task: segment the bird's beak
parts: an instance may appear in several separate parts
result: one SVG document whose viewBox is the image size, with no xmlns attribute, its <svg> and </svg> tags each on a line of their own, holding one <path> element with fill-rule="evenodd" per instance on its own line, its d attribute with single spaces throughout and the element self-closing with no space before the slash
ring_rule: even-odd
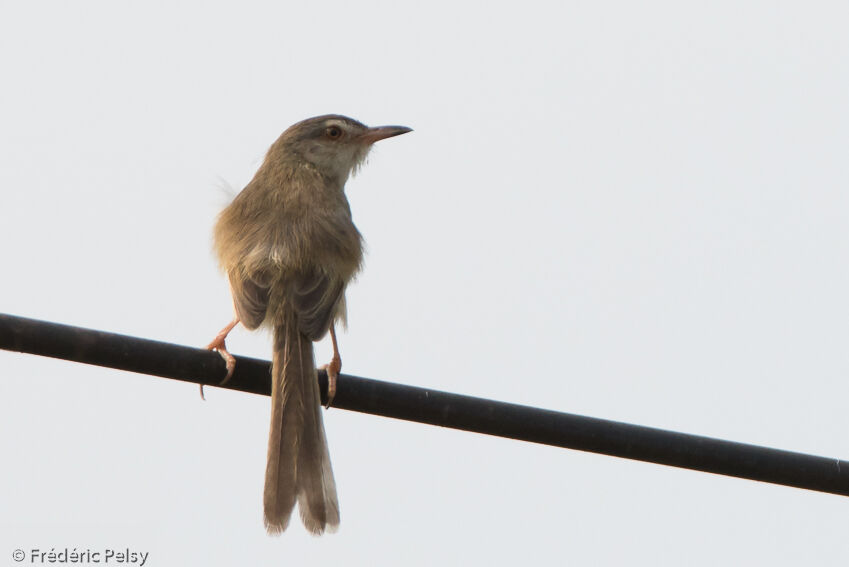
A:
<svg viewBox="0 0 849 567">
<path fill-rule="evenodd" d="M 368 144 L 372 144 L 377 141 L 396 136 L 407 133 L 412 131 L 412 129 L 404 126 L 382 126 L 369 128 L 365 133 L 360 136 L 360 140 Z"/>
</svg>

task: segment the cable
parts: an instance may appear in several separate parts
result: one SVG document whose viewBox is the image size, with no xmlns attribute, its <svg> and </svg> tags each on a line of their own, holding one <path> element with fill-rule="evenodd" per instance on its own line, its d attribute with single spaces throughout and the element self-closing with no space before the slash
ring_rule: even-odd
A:
<svg viewBox="0 0 849 567">
<path fill-rule="evenodd" d="M 339 376 L 333 407 L 354 411 L 573 449 L 818 491 L 849 496 L 849 462 L 845 461 L 559 412 L 363 378 L 343 374 Z M 219 354 L 206 350 L 8 315 L 0 314 L 0 348 L 208 385 L 216 386 L 227 372 Z M 224 388 L 265 395 L 270 395 L 270 362 L 246 357 L 237 357 L 236 371 Z M 322 400 L 326 396 L 327 376 L 320 370 L 319 378 Z"/>
</svg>

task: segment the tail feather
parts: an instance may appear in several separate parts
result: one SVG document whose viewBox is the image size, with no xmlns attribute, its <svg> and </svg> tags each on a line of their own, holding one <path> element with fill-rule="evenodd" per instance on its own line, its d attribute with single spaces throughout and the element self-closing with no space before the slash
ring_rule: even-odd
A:
<svg viewBox="0 0 849 567">
<path fill-rule="evenodd" d="M 272 411 L 264 496 L 264 512 L 266 528 L 270 534 L 278 534 L 287 528 L 296 500 L 299 505 L 301 518 L 308 530 L 317 535 L 327 530 L 334 530 L 339 522 L 338 502 L 321 413 L 312 342 L 298 331 L 294 316 L 274 325 L 274 351 L 272 375 Z"/>
<path fill-rule="evenodd" d="M 298 474 L 297 480 L 298 488 L 298 504 L 303 524 L 313 533 L 320 534 L 326 529 L 334 532 L 339 523 L 339 514 L 335 483 L 331 466 L 321 411 L 320 396 L 312 351 L 312 345 L 308 338 L 302 336 L 299 340 L 310 344 L 308 356 L 304 356 L 304 362 L 312 371 L 305 397 L 313 402 L 307 404 L 304 415 L 304 431 L 314 431 L 316 435 L 304 436 L 299 447 Z M 308 349 L 301 349 L 303 353 Z"/>
</svg>

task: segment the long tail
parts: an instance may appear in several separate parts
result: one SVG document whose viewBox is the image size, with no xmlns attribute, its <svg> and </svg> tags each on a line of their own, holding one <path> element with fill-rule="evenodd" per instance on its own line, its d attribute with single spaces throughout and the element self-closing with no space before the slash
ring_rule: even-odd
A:
<svg viewBox="0 0 849 567">
<path fill-rule="evenodd" d="M 339 507 L 323 424 L 312 342 L 299 332 L 293 316 L 285 316 L 274 325 L 274 346 L 272 380 L 272 407 L 268 454 L 264 494 L 264 519 L 267 532 L 277 535 L 287 528 L 296 500 L 304 526 L 314 534 L 321 535 L 325 530 L 334 531 L 339 523 Z"/>
</svg>

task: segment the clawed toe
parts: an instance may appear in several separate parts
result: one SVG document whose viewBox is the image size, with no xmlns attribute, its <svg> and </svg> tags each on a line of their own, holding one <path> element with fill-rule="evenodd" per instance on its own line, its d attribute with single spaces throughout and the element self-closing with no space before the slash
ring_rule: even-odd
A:
<svg viewBox="0 0 849 567">
<path fill-rule="evenodd" d="M 326 370 L 328 379 L 327 398 L 324 408 L 330 408 L 335 397 L 337 389 L 337 380 L 339 373 L 341 370 L 341 359 L 334 357 L 329 364 L 324 365 L 319 369 Z"/>
<path fill-rule="evenodd" d="M 216 351 L 224 359 L 227 372 L 224 378 L 218 385 L 225 385 L 230 379 L 234 372 L 236 361 L 234 357 L 227 350 L 225 340 L 228 334 L 240 320 L 236 318 L 219 332 L 215 339 L 206 346 L 205 349 Z M 202 399 L 205 399 L 204 395 L 203 384 L 200 384 L 200 394 Z"/>
</svg>

